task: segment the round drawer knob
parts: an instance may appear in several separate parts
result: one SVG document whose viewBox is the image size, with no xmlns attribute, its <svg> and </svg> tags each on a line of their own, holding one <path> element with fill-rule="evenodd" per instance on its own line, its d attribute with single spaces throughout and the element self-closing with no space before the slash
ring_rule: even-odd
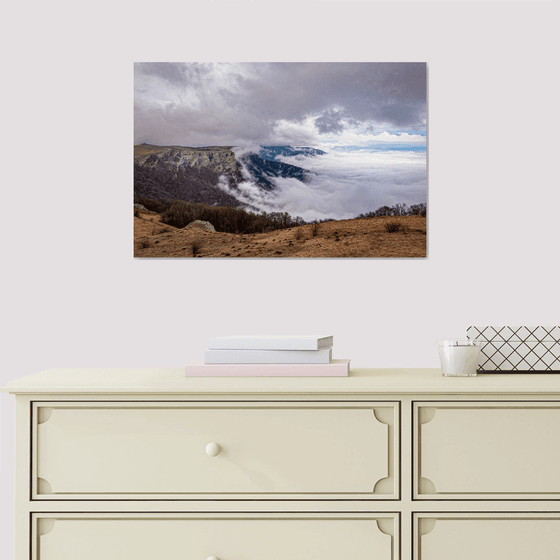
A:
<svg viewBox="0 0 560 560">
<path fill-rule="evenodd" d="M 207 560 L 220 560 L 217 557 L 213 556 L 209 557 L 208 556 Z"/>
<path fill-rule="evenodd" d="M 213 457 L 217 456 L 220 452 L 221 451 L 221 447 L 216 443 L 214 442 L 210 442 L 206 447 L 206 452 L 208 456 Z M 219 560 L 215 557 L 211 557 L 207 560 Z"/>
</svg>

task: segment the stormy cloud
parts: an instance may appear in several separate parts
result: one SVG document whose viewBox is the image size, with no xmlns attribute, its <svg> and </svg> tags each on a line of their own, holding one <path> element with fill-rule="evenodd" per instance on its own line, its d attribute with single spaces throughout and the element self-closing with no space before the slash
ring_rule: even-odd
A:
<svg viewBox="0 0 560 560">
<path fill-rule="evenodd" d="M 315 125 L 321 134 L 329 132 L 333 132 L 338 133 L 343 131 L 344 127 L 340 116 L 337 110 L 332 109 L 327 111 L 326 111 L 319 117 L 315 121 Z"/>
<path fill-rule="evenodd" d="M 425 131 L 426 121 L 426 65 L 422 63 L 135 63 L 135 142 L 147 142 L 184 145 L 241 145 L 251 144 L 306 143 L 323 144 L 327 133 L 339 135 L 339 144 L 346 144 L 344 137 L 346 132 Z"/>
</svg>

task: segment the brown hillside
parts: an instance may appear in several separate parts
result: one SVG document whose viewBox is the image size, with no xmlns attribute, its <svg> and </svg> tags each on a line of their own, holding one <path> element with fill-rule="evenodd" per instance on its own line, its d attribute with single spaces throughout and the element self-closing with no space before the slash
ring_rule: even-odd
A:
<svg viewBox="0 0 560 560">
<path fill-rule="evenodd" d="M 202 230 L 188 229 L 178 229 L 161 223 L 159 214 L 141 211 L 134 219 L 134 258 L 190 258 L 194 257 L 227 258 L 240 257 L 251 258 L 426 258 L 426 217 L 417 216 L 381 217 L 335 221 L 318 224 L 317 236 L 312 236 L 312 224 L 259 234 L 249 234 L 213 233 Z M 402 223 L 402 230 L 391 233 L 387 232 L 385 224 L 389 222 Z M 196 249 L 193 256 L 193 243 Z"/>
</svg>

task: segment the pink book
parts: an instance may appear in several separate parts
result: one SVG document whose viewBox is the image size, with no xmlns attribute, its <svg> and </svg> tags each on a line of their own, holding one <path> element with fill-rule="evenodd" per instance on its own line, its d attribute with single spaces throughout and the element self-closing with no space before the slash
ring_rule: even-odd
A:
<svg viewBox="0 0 560 560">
<path fill-rule="evenodd" d="M 199 364 L 186 366 L 184 374 L 188 377 L 303 377 L 341 377 L 349 375 L 349 369 L 350 359 L 345 360 L 333 360 L 328 364 Z"/>
</svg>

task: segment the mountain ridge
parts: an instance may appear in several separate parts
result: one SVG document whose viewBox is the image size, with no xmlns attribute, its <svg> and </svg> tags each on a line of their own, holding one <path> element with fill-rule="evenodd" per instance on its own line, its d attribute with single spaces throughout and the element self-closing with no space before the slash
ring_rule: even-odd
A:
<svg viewBox="0 0 560 560">
<path fill-rule="evenodd" d="M 305 146 L 295 148 L 289 145 L 282 146 L 262 146 L 258 154 L 263 159 L 273 161 L 277 161 L 278 156 L 291 157 L 300 155 L 311 156 L 325 155 L 327 153 L 318 149 Z"/>
<path fill-rule="evenodd" d="M 279 157 L 294 156 L 315 156 L 325 154 L 320 150 L 309 147 L 275 146 L 261 146 L 259 152 L 249 152 L 237 157 L 232 146 L 209 146 L 199 147 L 177 146 L 164 146 L 146 143 L 134 145 L 135 181 L 135 195 L 157 199 L 172 198 L 193 202 L 204 202 L 212 205 L 219 204 L 234 207 L 248 205 L 236 199 L 239 184 L 245 181 L 252 181 L 264 191 L 273 191 L 276 187 L 274 180 L 278 178 L 290 178 L 307 183 L 312 172 L 301 167 L 279 161 Z M 225 178 L 229 192 L 220 183 L 220 177 Z"/>
</svg>

